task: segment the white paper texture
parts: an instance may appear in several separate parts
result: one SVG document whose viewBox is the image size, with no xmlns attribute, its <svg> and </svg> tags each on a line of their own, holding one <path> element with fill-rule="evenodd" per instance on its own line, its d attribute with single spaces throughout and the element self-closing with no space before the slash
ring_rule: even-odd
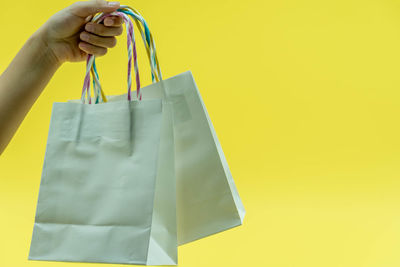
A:
<svg viewBox="0 0 400 267">
<path fill-rule="evenodd" d="M 170 113 L 166 114 L 161 100 L 130 101 L 124 101 L 92 105 L 76 103 L 54 103 L 43 169 L 29 259 L 38 260 L 119 263 L 136 264 L 176 264 L 176 230 L 175 191 L 172 130 Z"/>
</svg>

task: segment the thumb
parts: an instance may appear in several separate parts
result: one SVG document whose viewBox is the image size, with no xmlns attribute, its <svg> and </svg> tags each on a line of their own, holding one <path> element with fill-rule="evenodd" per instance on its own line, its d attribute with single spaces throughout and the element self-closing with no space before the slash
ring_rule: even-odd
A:
<svg viewBox="0 0 400 267">
<path fill-rule="evenodd" d="M 99 12 L 103 12 L 107 13 L 112 12 L 116 10 L 120 7 L 120 3 L 118 2 L 110 2 L 103 0 L 93 0 L 91 1 L 83 1 L 77 2 L 73 4 L 69 7 L 71 13 L 82 18 L 85 18 L 89 16 Z"/>
</svg>

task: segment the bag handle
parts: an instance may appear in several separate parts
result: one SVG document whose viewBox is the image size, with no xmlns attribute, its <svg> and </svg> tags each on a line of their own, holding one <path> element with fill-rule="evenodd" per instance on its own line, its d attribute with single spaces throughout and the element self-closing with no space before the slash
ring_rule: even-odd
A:
<svg viewBox="0 0 400 267">
<path fill-rule="evenodd" d="M 121 7 L 116 11 L 130 16 L 134 20 L 141 35 L 143 40 L 150 63 L 152 78 L 153 83 L 162 80 L 162 77 L 156 52 L 154 40 L 149 29 L 145 20 L 138 11 L 128 6 L 121 5 Z M 93 77 L 94 85 L 97 95 L 101 95 L 104 102 L 107 101 L 104 93 L 102 89 L 100 84 L 95 62 L 95 58 L 94 57 L 91 73 Z M 141 100 L 142 96 L 141 94 L 139 77 L 137 69 L 138 69 L 137 64 L 136 49 L 133 32 L 132 31 L 134 50 L 134 66 L 136 74 L 137 74 L 136 79 L 137 88 L 136 93 L 138 99 Z M 93 18 L 92 21 L 96 21 L 104 15 L 102 12 Z M 128 98 L 130 101 L 130 89 L 128 92 Z M 128 71 L 130 74 L 130 68 L 128 65 Z M 88 66 L 89 68 L 90 63 L 89 61 Z M 131 29 L 133 30 L 133 26 Z"/>
<path fill-rule="evenodd" d="M 131 73 L 132 63 L 132 57 L 134 61 L 136 79 L 136 83 L 138 88 L 140 88 L 139 71 L 137 66 L 137 62 L 136 45 L 134 36 L 133 25 L 132 21 L 130 20 L 128 16 L 121 12 L 112 12 L 114 13 L 102 14 L 95 19 L 94 22 L 100 23 L 106 18 L 110 16 L 118 16 L 123 18 L 127 31 L 127 37 L 128 59 L 128 98 L 130 101 L 131 97 L 132 77 Z M 93 88 L 95 96 L 96 102 L 97 104 L 99 101 L 99 91 L 103 99 L 103 100 L 107 101 L 105 96 L 101 89 L 101 86 L 99 81 L 95 63 L 95 56 L 90 54 L 89 54 L 87 58 L 86 65 L 86 71 L 84 83 L 82 91 L 81 99 L 84 104 L 85 99 L 85 95 L 87 95 L 88 101 L 91 105 L 90 86 L 90 71 L 93 76 Z"/>
<path fill-rule="evenodd" d="M 161 70 L 160 69 L 156 52 L 155 43 L 151 33 L 147 24 L 142 15 L 138 11 L 131 7 L 123 5 L 119 10 L 124 13 L 130 15 L 134 20 L 141 34 L 146 50 L 150 62 L 152 73 L 152 81 L 155 82 L 162 80 Z M 143 30 L 141 24 L 143 25 L 144 31 Z"/>
</svg>

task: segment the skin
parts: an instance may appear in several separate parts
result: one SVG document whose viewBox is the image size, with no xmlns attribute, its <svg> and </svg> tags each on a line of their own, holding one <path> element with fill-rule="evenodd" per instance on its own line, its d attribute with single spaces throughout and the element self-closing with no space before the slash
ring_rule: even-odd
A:
<svg viewBox="0 0 400 267">
<path fill-rule="evenodd" d="M 0 77 L 0 156 L 5 149 L 29 110 L 60 66 L 66 62 L 77 62 L 86 60 L 88 54 L 99 56 L 106 55 L 107 49 L 116 46 L 116 36 L 120 35 L 123 31 L 121 18 L 114 16 L 106 18 L 103 24 L 92 23 L 88 21 L 98 12 L 112 12 L 119 8 L 119 2 L 109 2 L 102 0 L 78 2 L 56 13 L 29 38 L 4 72 Z"/>
</svg>

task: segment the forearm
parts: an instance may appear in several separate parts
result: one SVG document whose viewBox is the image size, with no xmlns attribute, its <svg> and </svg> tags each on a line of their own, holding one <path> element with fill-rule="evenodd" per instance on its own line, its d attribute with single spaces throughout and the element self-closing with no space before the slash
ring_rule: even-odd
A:
<svg viewBox="0 0 400 267">
<path fill-rule="evenodd" d="M 60 65 L 53 53 L 46 43 L 44 37 L 45 28 L 43 26 L 29 38 L 8 67 L 0 77 L 0 154 L 2 153 L 21 123 L 26 114 L 34 103 Z"/>
</svg>

